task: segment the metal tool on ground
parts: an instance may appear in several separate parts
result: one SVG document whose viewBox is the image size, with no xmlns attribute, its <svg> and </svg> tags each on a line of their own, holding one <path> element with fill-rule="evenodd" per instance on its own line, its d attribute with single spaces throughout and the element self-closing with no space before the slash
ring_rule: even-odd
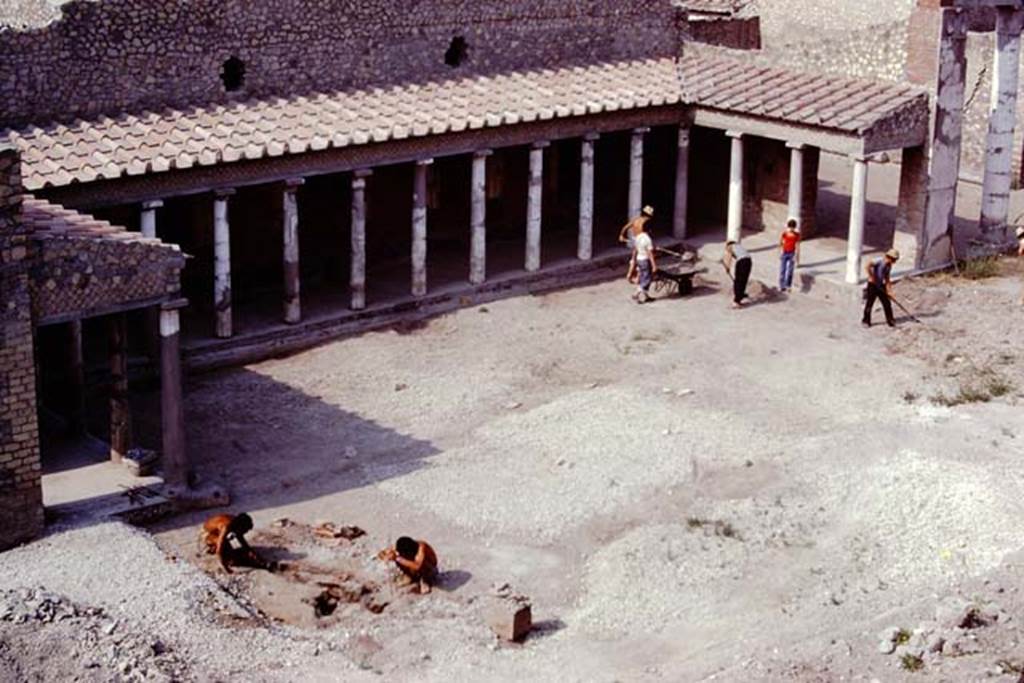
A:
<svg viewBox="0 0 1024 683">
<path fill-rule="evenodd" d="M 920 324 L 924 325 L 925 323 L 908 310 L 900 301 L 890 296 L 889 298 L 891 302 L 895 303 L 911 320 Z"/>
<path fill-rule="evenodd" d="M 667 254 L 673 258 L 670 262 L 662 261 L 654 275 L 653 287 L 656 293 L 669 295 L 677 293 L 682 297 L 692 293 L 694 287 L 693 280 L 696 275 L 707 272 L 707 268 L 695 266 L 699 257 L 693 251 L 679 252 L 663 248 L 656 248 L 657 251 Z"/>
</svg>

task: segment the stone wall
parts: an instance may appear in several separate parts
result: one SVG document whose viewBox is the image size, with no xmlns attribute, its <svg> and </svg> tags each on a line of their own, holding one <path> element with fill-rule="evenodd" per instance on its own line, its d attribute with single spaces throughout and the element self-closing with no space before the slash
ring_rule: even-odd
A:
<svg viewBox="0 0 1024 683">
<path fill-rule="evenodd" d="M 688 38 L 694 41 L 733 49 L 754 50 L 761 48 L 761 38 L 760 21 L 758 17 L 723 17 L 694 19 L 692 16 L 688 26 Z"/>
<path fill-rule="evenodd" d="M 62 18 L 39 28 L 0 30 L 0 126 L 109 113 L 232 100 L 253 96 L 289 95 L 466 76 L 515 69 L 677 55 L 684 15 L 667 0 L 518 0 L 339 0 L 332 2 L 297 0 L 185 0 L 173 3 L 148 0 L 75 0 L 62 5 Z"/>
<path fill-rule="evenodd" d="M 39 439 L 36 406 L 36 389 L 32 325 L 26 264 L 29 258 L 30 242 L 17 218 L 21 201 L 20 165 L 17 153 L 10 148 L 0 147 L 0 550 L 34 537 L 43 530 L 43 517 Z"/>
<path fill-rule="evenodd" d="M 178 298 L 180 294 L 180 273 L 186 262 L 178 247 L 145 240 L 106 240 L 88 236 L 44 235 L 34 239 L 36 256 L 29 271 L 33 318 L 40 322 L 63 317 L 91 317 L 143 302 Z"/>
</svg>

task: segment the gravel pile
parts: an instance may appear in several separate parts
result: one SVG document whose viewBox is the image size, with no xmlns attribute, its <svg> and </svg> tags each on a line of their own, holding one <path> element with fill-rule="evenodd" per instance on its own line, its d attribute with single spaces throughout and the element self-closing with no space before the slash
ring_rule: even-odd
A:
<svg viewBox="0 0 1024 683">
<path fill-rule="evenodd" d="M 102 608 L 84 607 L 60 595 L 38 588 L 0 591 L 0 633 L 5 641 L 17 641 L 22 654 L 36 650 L 35 656 L 44 661 L 38 673 L 49 669 L 49 660 L 58 661 L 50 647 L 58 642 L 63 655 L 60 659 L 66 664 L 77 662 L 80 669 L 78 673 L 89 679 L 132 681 L 174 681 L 192 678 L 190 667 L 159 638 L 148 636 L 134 625 L 109 617 Z M 13 655 L 0 659 L 13 660 Z M 29 662 L 35 657 L 28 653 Z"/>
<path fill-rule="evenodd" d="M 251 680 L 296 680 L 310 671 L 358 672 L 352 661 L 326 648 L 314 635 L 271 626 L 198 569 L 163 554 L 148 534 L 120 523 L 107 523 L 55 533 L 30 545 L 0 554 L 0 573 L 4 585 L 0 613 L 8 615 L 0 623 L 13 651 L 7 655 L 8 669 L 44 667 L 45 680 L 69 680 L 81 675 L 87 680 L 208 680 L 233 677 Z M 59 646 L 63 651 L 49 663 L 50 650 Z M 187 673 L 180 665 L 188 661 Z M 240 628 L 224 628 L 227 623 Z"/>
</svg>

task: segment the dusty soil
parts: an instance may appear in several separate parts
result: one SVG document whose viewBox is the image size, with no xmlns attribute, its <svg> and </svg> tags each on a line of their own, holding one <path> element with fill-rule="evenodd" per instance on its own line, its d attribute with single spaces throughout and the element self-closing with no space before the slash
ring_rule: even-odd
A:
<svg viewBox="0 0 1024 683">
<path fill-rule="evenodd" d="M 897 329 L 859 327 L 859 310 L 802 296 L 770 297 L 742 311 L 729 310 L 721 283 L 708 283 L 692 297 L 637 306 L 622 282 L 509 300 L 338 342 L 292 357 L 192 379 L 189 389 L 189 441 L 204 476 L 225 482 L 256 521 L 255 544 L 285 569 L 223 574 L 195 544 L 200 515 L 169 520 L 145 534 L 117 524 L 70 529 L 0 557 L 1 587 L 15 591 L 0 601 L 0 672 L 42 680 L 299 679 L 498 680 L 1018 680 L 1024 660 L 1020 629 L 1024 564 L 1024 429 L 1019 342 L 1024 336 L 1020 273 L 985 280 L 925 279 L 898 285 L 899 296 L 923 323 L 902 318 Z M 441 556 L 442 584 L 426 597 L 408 593 L 374 554 L 402 533 L 430 540 Z M 502 583 L 531 597 L 537 630 L 523 645 L 499 645 L 485 624 L 479 608 Z M 71 617 L 49 621 L 16 591 L 40 587 L 75 606 Z M 322 520 L 362 527 L 368 534 L 351 542 L 316 539 L 308 528 Z M 324 584 L 336 586 L 334 612 L 316 616 Z M 123 631 L 137 637 L 122 649 L 111 640 Z M 959 390 L 977 379 L 981 392 Z"/>
</svg>

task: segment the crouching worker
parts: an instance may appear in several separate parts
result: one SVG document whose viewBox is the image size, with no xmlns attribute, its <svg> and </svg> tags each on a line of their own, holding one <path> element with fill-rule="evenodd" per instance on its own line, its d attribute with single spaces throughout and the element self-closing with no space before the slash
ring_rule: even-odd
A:
<svg viewBox="0 0 1024 683">
<path fill-rule="evenodd" d="M 394 561 L 399 570 L 405 575 L 410 583 L 417 584 L 421 594 L 428 594 L 436 581 L 438 561 L 433 548 L 426 542 L 402 536 L 398 539 L 394 547 L 381 551 L 378 556 L 381 560 Z"/>
<path fill-rule="evenodd" d="M 270 568 L 251 547 L 244 536 L 253 529 L 253 520 L 246 512 L 238 515 L 217 515 L 206 520 L 201 533 L 201 539 L 207 554 L 215 554 L 226 572 L 231 574 L 231 566 L 239 567 Z"/>
</svg>

